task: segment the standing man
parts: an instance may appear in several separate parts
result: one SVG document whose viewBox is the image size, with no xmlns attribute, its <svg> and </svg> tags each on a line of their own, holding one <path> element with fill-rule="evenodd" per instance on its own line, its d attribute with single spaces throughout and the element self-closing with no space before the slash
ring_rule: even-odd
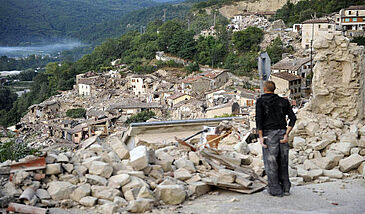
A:
<svg viewBox="0 0 365 214">
<path fill-rule="evenodd" d="M 263 156 L 265 169 L 268 179 L 268 193 L 273 196 L 277 196 L 281 197 L 284 195 L 290 195 L 289 191 L 291 186 L 288 173 L 288 155 L 289 149 L 288 140 L 288 136 L 292 129 L 296 121 L 296 117 L 288 100 L 277 95 L 274 92 L 276 88 L 275 83 L 271 81 L 266 81 L 264 84 L 264 94 L 256 101 L 256 126 L 259 136 L 259 141 L 263 148 Z M 287 124 L 286 115 L 289 119 L 289 125 Z"/>
</svg>

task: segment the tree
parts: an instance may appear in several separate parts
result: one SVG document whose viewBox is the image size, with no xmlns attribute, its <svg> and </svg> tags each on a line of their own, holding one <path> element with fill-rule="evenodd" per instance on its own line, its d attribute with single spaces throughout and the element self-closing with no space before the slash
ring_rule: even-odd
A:
<svg viewBox="0 0 365 214">
<path fill-rule="evenodd" d="M 271 60 L 272 64 L 274 64 L 281 60 L 282 59 L 282 55 L 284 52 L 283 44 L 280 38 L 281 37 L 276 37 L 267 48 L 266 50 Z"/>
<path fill-rule="evenodd" d="M 11 92 L 9 88 L 1 86 L 0 87 L 0 110 L 10 110 L 12 108 L 13 104 L 17 98 L 17 95 L 15 93 Z"/>
<path fill-rule="evenodd" d="M 75 109 L 71 109 L 67 110 L 66 115 L 67 117 L 76 118 L 81 118 L 85 117 L 86 113 L 86 110 L 83 108 L 77 108 Z"/>
<path fill-rule="evenodd" d="M 241 52 L 254 51 L 258 51 L 259 49 L 259 44 L 262 40 L 264 32 L 259 28 L 250 26 L 247 29 L 233 33 L 233 35 L 232 40 L 235 47 L 235 48 Z"/>
</svg>

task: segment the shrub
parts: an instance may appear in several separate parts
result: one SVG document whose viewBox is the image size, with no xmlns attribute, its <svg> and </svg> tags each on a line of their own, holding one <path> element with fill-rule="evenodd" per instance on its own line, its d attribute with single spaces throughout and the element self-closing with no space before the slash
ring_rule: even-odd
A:
<svg viewBox="0 0 365 214">
<path fill-rule="evenodd" d="M 155 113 L 151 111 L 143 111 L 133 115 L 127 119 L 125 123 L 128 125 L 132 123 L 141 122 L 145 122 L 151 118 L 155 116 Z"/>
<path fill-rule="evenodd" d="M 81 118 L 85 117 L 86 113 L 86 110 L 82 108 L 77 108 L 75 109 L 71 109 L 67 110 L 66 115 L 67 117 L 76 118 Z"/>
<path fill-rule="evenodd" d="M 13 160 L 17 161 L 22 158 L 26 157 L 28 155 L 40 155 L 40 151 L 38 149 L 29 147 L 28 146 L 25 142 L 21 142 L 9 141 L 10 142 L 1 143 L 0 141 L 0 162 L 3 162 L 7 160 Z"/>
</svg>

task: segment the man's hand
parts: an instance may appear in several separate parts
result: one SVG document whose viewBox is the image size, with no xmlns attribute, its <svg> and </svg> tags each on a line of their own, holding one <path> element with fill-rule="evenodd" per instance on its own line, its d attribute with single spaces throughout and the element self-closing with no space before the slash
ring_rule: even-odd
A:
<svg viewBox="0 0 365 214">
<path fill-rule="evenodd" d="M 286 133 L 281 141 L 280 139 L 280 143 L 284 143 L 282 144 L 287 143 L 288 143 L 288 136 Z"/>
<path fill-rule="evenodd" d="M 267 148 L 267 146 L 268 145 L 264 144 L 264 139 L 265 138 L 261 137 L 260 136 L 259 141 L 263 148 Z"/>
</svg>

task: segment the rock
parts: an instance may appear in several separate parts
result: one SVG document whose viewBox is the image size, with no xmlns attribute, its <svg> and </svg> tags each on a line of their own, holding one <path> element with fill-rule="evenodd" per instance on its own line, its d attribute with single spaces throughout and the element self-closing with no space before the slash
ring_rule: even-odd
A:
<svg viewBox="0 0 365 214">
<path fill-rule="evenodd" d="M 16 185 L 22 184 L 24 180 L 26 180 L 30 175 L 30 173 L 26 171 L 21 170 L 16 172 L 15 172 L 13 177 L 12 182 Z"/>
<path fill-rule="evenodd" d="M 297 177 L 298 175 L 298 174 L 297 170 L 290 167 L 289 167 L 288 171 L 289 177 Z"/>
<path fill-rule="evenodd" d="M 1 189 L 0 187 L 0 193 L 1 193 L 0 195 L 12 197 L 16 196 L 20 196 L 22 192 L 16 189 L 15 185 L 11 182 L 7 182 Z"/>
<path fill-rule="evenodd" d="M 362 126 L 359 130 L 359 134 L 362 136 L 365 136 L 365 126 Z"/>
<path fill-rule="evenodd" d="M 109 143 L 112 148 L 117 154 L 119 158 L 123 160 L 123 159 L 127 159 L 129 158 L 129 154 L 128 147 L 122 142 L 121 142 L 117 136 L 113 136 L 109 138 Z"/>
<path fill-rule="evenodd" d="M 64 170 L 65 168 L 66 172 L 71 173 L 72 172 L 74 167 L 73 164 L 68 164 L 62 163 L 62 166 Z"/>
<path fill-rule="evenodd" d="M 135 188 L 131 189 L 125 192 L 124 193 L 123 195 L 126 200 L 129 201 L 135 200 L 137 199 L 137 195 L 140 189 L 141 188 Z"/>
<path fill-rule="evenodd" d="M 91 188 L 90 184 L 83 184 L 79 186 L 74 190 L 70 196 L 71 199 L 78 202 L 83 198 L 90 195 L 91 189 Z"/>
<path fill-rule="evenodd" d="M 199 165 L 200 161 L 200 159 L 196 152 L 191 151 L 190 153 L 189 151 L 188 157 L 189 155 L 189 160 L 193 162 L 195 165 Z"/>
<path fill-rule="evenodd" d="M 91 188 L 92 196 L 97 198 L 99 199 L 103 199 L 112 201 L 116 196 L 120 196 L 121 192 L 116 189 L 108 187 L 103 186 L 99 186 L 93 185 Z"/>
<path fill-rule="evenodd" d="M 187 160 L 187 159 L 183 157 L 175 161 L 175 163 L 174 163 L 177 168 L 184 168 L 191 172 L 196 172 L 196 170 L 193 162 L 189 160 Z"/>
<path fill-rule="evenodd" d="M 108 164 L 100 161 L 93 161 L 91 164 L 89 169 L 89 173 L 95 175 L 99 175 L 106 178 L 109 178 L 113 172 L 113 168 Z"/>
<path fill-rule="evenodd" d="M 143 213 L 149 211 L 151 211 L 153 207 L 153 203 L 154 201 L 150 199 L 146 199 L 140 198 L 139 199 L 131 201 L 126 209 L 130 211 L 128 212 L 137 213 Z"/>
<path fill-rule="evenodd" d="M 319 169 L 313 169 L 308 171 L 308 176 L 313 180 L 314 180 L 318 178 L 322 175 L 323 175 L 323 170 Z"/>
<path fill-rule="evenodd" d="M 303 151 L 306 149 L 306 143 L 304 138 L 300 137 L 294 137 L 293 142 L 293 146 L 295 150 L 300 151 L 300 150 Z"/>
<path fill-rule="evenodd" d="M 365 136 L 364 135 L 362 136 L 361 137 L 357 142 L 357 146 L 363 148 L 365 148 Z"/>
<path fill-rule="evenodd" d="M 158 165 L 154 165 L 150 168 L 152 169 L 150 173 L 149 171 L 149 176 L 154 178 L 157 179 L 162 179 L 164 176 L 164 172 L 162 166 Z"/>
<path fill-rule="evenodd" d="M 100 213 L 107 214 L 112 214 L 116 213 L 116 212 L 118 208 L 119 207 L 115 204 L 111 202 L 112 203 L 108 203 L 100 206 L 99 209 L 102 212 Z"/>
<path fill-rule="evenodd" d="M 210 186 L 204 183 L 199 181 L 200 182 L 195 182 L 190 184 L 189 187 L 188 186 L 190 192 L 198 197 L 207 193 L 210 191 Z"/>
<path fill-rule="evenodd" d="M 245 141 L 242 141 L 238 142 L 238 143 L 234 145 L 234 151 L 238 152 L 238 153 L 246 155 L 247 154 L 250 152 L 248 145 Z"/>
<path fill-rule="evenodd" d="M 340 153 L 342 152 L 334 151 L 327 151 L 326 157 L 331 159 L 333 160 L 335 165 L 337 166 L 339 162 L 343 157 L 344 159 L 344 154 Z"/>
<path fill-rule="evenodd" d="M 261 156 L 262 154 L 262 147 L 260 143 L 258 142 L 254 143 L 252 143 L 248 144 L 248 146 L 250 153 L 254 155 Z"/>
<path fill-rule="evenodd" d="M 126 174 L 119 174 L 114 176 L 113 176 L 109 178 L 109 183 L 111 182 L 115 184 L 116 184 L 116 188 L 119 188 L 123 186 L 131 181 L 130 175 Z"/>
<path fill-rule="evenodd" d="M 80 204 L 87 207 L 93 207 L 96 203 L 98 199 L 94 197 L 90 196 L 86 196 L 86 197 L 81 198 L 79 201 Z"/>
<path fill-rule="evenodd" d="M 304 184 L 304 180 L 303 177 L 292 177 L 291 176 L 290 181 L 293 185 L 299 186 Z"/>
<path fill-rule="evenodd" d="M 331 144 L 330 149 L 331 150 L 333 150 L 338 151 L 347 156 L 348 155 L 350 155 L 350 149 L 354 147 L 353 144 L 346 142 L 342 143 L 337 143 Z"/>
<path fill-rule="evenodd" d="M 331 170 L 325 170 L 323 171 L 323 175 L 328 177 L 333 178 L 341 179 L 343 177 L 343 173 L 339 170 L 337 169 L 333 169 Z"/>
<path fill-rule="evenodd" d="M 158 185 L 156 189 L 157 193 L 157 197 L 161 200 L 166 204 L 175 205 L 182 203 L 185 200 L 186 194 L 183 187 L 180 185 Z"/>
<path fill-rule="evenodd" d="M 219 171 L 218 178 L 218 182 L 227 183 L 233 183 L 235 181 L 236 175 L 230 170 L 224 169 L 220 169 Z"/>
<path fill-rule="evenodd" d="M 74 166 L 74 171 L 77 175 L 82 176 L 84 176 L 88 170 L 89 169 L 84 166 L 80 165 L 78 166 Z"/>
<path fill-rule="evenodd" d="M 336 142 L 337 139 L 336 134 L 334 131 L 327 131 L 329 132 L 324 132 L 326 133 L 322 134 L 322 139 L 326 140 L 327 141 L 331 143 L 329 144 Z"/>
<path fill-rule="evenodd" d="M 365 156 L 365 149 L 361 149 L 359 152 L 360 155 Z"/>
<path fill-rule="evenodd" d="M 47 190 L 41 189 L 37 189 L 36 191 L 36 195 L 39 199 L 43 200 L 46 199 L 50 199 L 51 197 Z"/>
<path fill-rule="evenodd" d="M 352 155 L 344 159 L 340 160 L 339 164 L 341 172 L 347 172 L 353 169 L 355 169 L 359 167 L 361 163 L 365 160 L 364 157 L 361 156 L 357 154 L 352 154 Z"/>
<path fill-rule="evenodd" d="M 359 148 L 353 148 L 350 150 L 350 154 L 359 154 L 360 150 Z"/>
<path fill-rule="evenodd" d="M 74 190 L 76 187 L 76 186 L 68 182 L 60 181 L 55 181 L 51 182 L 47 185 L 49 186 L 47 190 L 53 200 L 58 200 L 69 199 L 71 194 Z"/>
<path fill-rule="evenodd" d="M 85 168 L 90 169 L 91 165 L 94 161 L 101 161 L 101 157 L 97 156 L 93 156 L 95 157 L 91 157 L 86 159 L 82 162 L 82 166 L 87 167 Z"/>
<path fill-rule="evenodd" d="M 358 171 L 360 174 L 365 176 L 365 162 L 362 162 L 359 167 L 358 170 Z"/>
<path fill-rule="evenodd" d="M 185 183 L 190 184 L 194 183 L 195 182 L 201 181 L 201 178 L 199 174 L 195 174 L 195 175 L 190 178 L 191 179 L 185 180 Z"/>
<path fill-rule="evenodd" d="M 98 154 L 102 153 L 103 149 L 101 145 L 97 144 L 95 144 L 91 145 L 88 149 L 90 151 L 92 151 L 96 153 L 97 154 Z"/>
<path fill-rule="evenodd" d="M 47 164 L 46 169 L 46 175 L 56 175 L 62 173 L 61 163 L 60 165 L 60 163 L 56 163 L 54 164 Z"/>
<path fill-rule="evenodd" d="M 129 204 L 128 203 L 124 198 L 117 196 L 116 196 L 113 201 L 113 203 L 117 204 L 119 207 L 125 207 Z"/>
<path fill-rule="evenodd" d="M 176 179 L 184 181 L 192 177 L 192 175 L 187 169 L 183 168 L 179 168 L 178 170 L 174 171 L 174 178 L 176 178 Z"/>
<path fill-rule="evenodd" d="M 328 146 L 331 142 L 327 140 L 323 140 L 312 144 L 311 145 L 313 149 L 318 151 L 322 150 Z"/>
<path fill-rule="evenodd" d="M 313 159 L 313 161 L 319 168 L 328 170 L 334 168 L 337 164 L 336 165 L 336 160 L 334 158 L 326 157 L 321 157 L 323 158 Z"/>
<path fill-rule="evenodd" d="M 321 168 L 319 167 L 311 160 L 306 159 L 303 164 L 305 169 L 308 170 L 313 169 L 317 169 Z"/>
<path fill-rule="evenodd" d="M 57 156 L 57 160 L 55 161 L 62 163 L 68 163 L 69 162 L 69 158 L 64 154 L 60 153 L 62 154 L 60 154 Z"/>
<path fill-rule="evenodd" d="M 58 156 L 55 154 L 49 153 L 45 159 L 47 164 L 51 164 L 55 162 L 57 160 Z"/>
<path fill-rule="evenodd" d="M 141 170 L 147 167 L 149 162 L 149 154 L 146 146 L 139 146 L 130 151 L 130 163 L 135 170 Z"/>
<path fill-rule="evenodd" d="M 309 122 L 305 128 L 307 135 L 309 135 L 311 137 L 315 136 L 315 133 L 319 132 L 317 131 L 320 130 L 320 125 L 319 127 L 318 123 L 311 121 L 313 122 Z"/>
<path fill-rule="evenodd" d="M 137 200 L 139 198 L 151 199 L 155 200 L 154 199 L 153 193 L 150 190 L 150 189 L 145 186 L 143 186 L 139 191 L 137 196 Z"/>
<path fill-rule="evenodd" d="M 354 146 L 357 146 L 357 134 L 353 133 L 350 132 L 350 133 L 343 134 L 340 138 L 340 143 L 350 143 Z"/>
<path fill-rule="evenodd" d="M 148 186 L 143 180 L 134 176 L 131 176 L 130 179 L 131 179 L 130 182 L 123 186 L 122 189 L 123 193 L 127 192 L 128 190 L 135 189 L 139 189 L 144 186 L 145 186 L 149 187 Z"/>
<path fill-rule="evenodd" d="M 95 185 L 106 186 L 108 182 L 105 178 L 100 176 L 88 174 L 85 175 L 85 176 L 87 180 L 87 182 L 93 185 Z"/>
</svg>

